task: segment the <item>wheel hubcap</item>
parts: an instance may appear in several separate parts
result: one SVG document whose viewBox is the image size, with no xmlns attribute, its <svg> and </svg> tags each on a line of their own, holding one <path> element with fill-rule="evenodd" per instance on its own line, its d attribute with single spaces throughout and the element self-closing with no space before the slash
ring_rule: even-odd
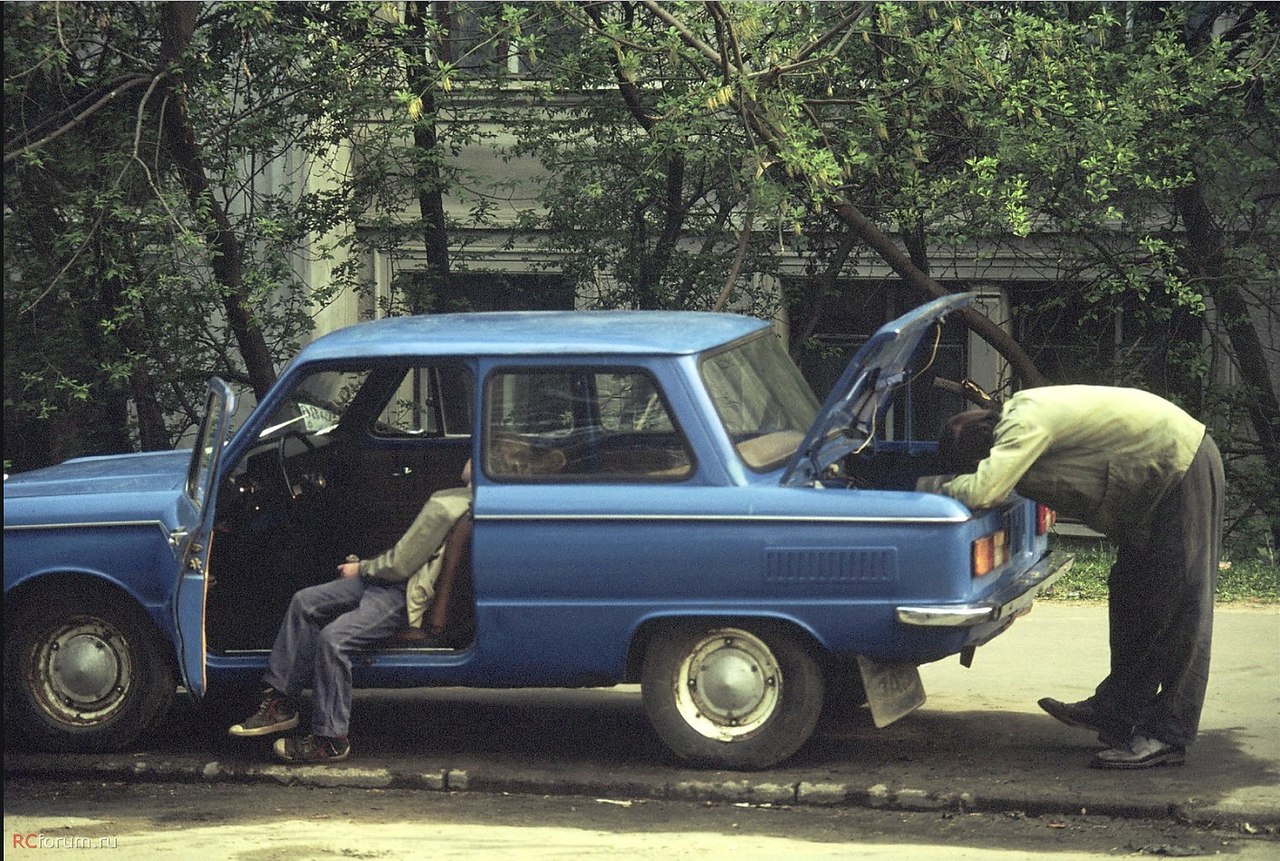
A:
<svg viewBox="0 0 1280 861">
<path fill-rule="evenodd" d="M 32 645 L 28 676 L 37 702 L 50 718 L 66 724 L 85 726 L 107 719 L 123 705 L 132 679 L 132 668 L 128 645 L 120 631 L 104 621 L 95 619 L 77 619 L 50 630 Z"/>
<path fill-rule="evenodd" d="M 680 667 L 677 689 L 677 708 L 690 726 L 706 737 L 726 741 L 738 741 L 752 736 L 770 719 L 777 709 L 781 695 L 782 675 L 771 650 L 762 640 L 749 632 L 738 629 L 719 629 L 700 639 Z"/>
<path fill-rule="evenodd" d="M 108 645 L 95 631 L 81 631 L 62 638 L 58 642 L 51 670 L 50 684 L 68 699 L 78 704 L 88 704 L 100 700 L 110 692 L 119 678 L 120 662 Z"/>
</svg>

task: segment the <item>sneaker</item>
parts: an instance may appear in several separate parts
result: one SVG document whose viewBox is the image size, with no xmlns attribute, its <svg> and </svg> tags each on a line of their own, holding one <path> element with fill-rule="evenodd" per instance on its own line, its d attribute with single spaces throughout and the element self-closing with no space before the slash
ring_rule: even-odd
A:
<svg viewBox="0 0 1280 861">
<path fill-rule="evenodd" d="M 350 752 L 350 743 L 346 737 L 337 738 L 310 735 L 303 737 L 278 739 L 274 744 L 273 751 L 278 758 L 286 762 L 297 763 L 324 763 L 341 761 L 347 758 Z"/>
<path fill-rule="evenodd" d="M 1121 722 L 1102 713 L 1091 698 L 1075 703 L 1066 703 L 1050 698 L 1043 698 L 1038 701 L 1038 705 L 1051 716 L 1068 726 L 1086 729 L 1098 733 L 1100 741 L 1110 747 L 1117 748 L 1123 746 L 1130 737 L 1131 728 L 1123 726 Z"/>
<path fill-rule="evenodd" d="M 1100 751 L 1094 757 L 1090 764 L 1092 768 L 1113 769 L 1141 769 L 1162 766 L 1177 766 L 1185 764 L 1185 749 L 1159 740 L 1141 735 L 1134 735 L 1128 744 Z"/>
<path fill-rule="evenodd" d="M 231 726 L 228 730 L 229 735 L 236 737 L 256 737 L 294 729 L 299 725 L 298 713 L 289 698 L 274 689 L 266 691 L 257 711 L 242 722 Z"/>
</svg>

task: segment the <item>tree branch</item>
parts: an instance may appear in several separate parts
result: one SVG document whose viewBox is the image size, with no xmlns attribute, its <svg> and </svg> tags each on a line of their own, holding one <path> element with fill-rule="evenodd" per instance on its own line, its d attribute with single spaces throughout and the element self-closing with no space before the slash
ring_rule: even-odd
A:
<svg viewBox="0 0 1280 861">
<path fill-rule="evenodd" d="M 3 163 L 7 164 L 30 151 L 44 146 L 80 125 L 96 112 L 125 92 L 152 80 L 151 76 L 139 75 L 130 79 L 123 84 L 112 89 L 86 109 L 66 123 L 49 134 L 18 149 L 4 154 Z"/>
</svg>

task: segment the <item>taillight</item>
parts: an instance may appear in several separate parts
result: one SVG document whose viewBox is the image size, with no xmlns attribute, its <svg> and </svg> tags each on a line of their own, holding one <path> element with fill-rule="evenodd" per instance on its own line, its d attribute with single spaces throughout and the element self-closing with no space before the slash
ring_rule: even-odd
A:
<svg viewBox="0 0 1280 861">
<path fill-rule="evenodd" d="M 972 543 L 972 576 L 977 577 L 982 576 L 1008 562 L 1010 557 L 1010 548 L 1008 532 L 1002 529 L 981 537 Z"/>
<path fill-rule="evenodd" d="M 1037 516 L 1036 527 L 1036 534 L 1041 535 L 1045 534 L 1053 527 L 1056 522 L 1056 511 L 1043 504 L 1037 504 L 1036 509 Z"/>
</svg>

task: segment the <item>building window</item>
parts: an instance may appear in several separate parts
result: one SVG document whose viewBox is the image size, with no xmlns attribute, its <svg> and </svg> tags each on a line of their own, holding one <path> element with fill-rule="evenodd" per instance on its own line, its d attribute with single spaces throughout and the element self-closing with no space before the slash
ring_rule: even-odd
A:
<svg viewBox="0 0 1280 861">
<path fill-rule="evenodd" d="M 1145 389 L 1164 396 L 1194 397 L 1195 380 L 1184 372 L 1188 359 L 1202 354 L 1202 320 L 1190 313 L 1167 309 L 1156 304 L 1145 305 L 1131 295 L 1115 297 L 1114 304 L 1087 301 L 1083 285 L 1051 282 L 1037 283 L 1022 282 L 1010 287 L 1009 293 L 1015 339 L 1030 353 L 1039 370 L 1054 384 L 1089 384 L 1127 386 Z"/>
<path fill-rule="evenodd" d="M 403 313 L 439 313 L 530 310 L 572 310 L 574 306 L 574 291 L 561 274 L 548 272 L 497 272 L 459 271 L 450 273 L 446 283 L 442 284 L 425 269 L 414 269 L 397 272 L 391 281 L 391 305 L 404 307 Z"/>
<path fill-rule="evenodd" d="M 539 52 L 529 51 L 511 37 L 511 28 L 504 20 L 503 7 L 513 5 L 508 3 L 468 0 L 468 2 L 438 2 L 433 5 L 435 17 L 444 35 L 438 45 L 439 59 L 472 76 L 495 75 L 518 79 L 536 79 L 542 76 L 547 64 L 540 58 L 571 55 L 577 51 L 577 32 L 567 25 L 563 15 L 550 4 L 519 4 L 527 14 L 519 27 L 524 34 L 536 34 Z"/>
</svg>

